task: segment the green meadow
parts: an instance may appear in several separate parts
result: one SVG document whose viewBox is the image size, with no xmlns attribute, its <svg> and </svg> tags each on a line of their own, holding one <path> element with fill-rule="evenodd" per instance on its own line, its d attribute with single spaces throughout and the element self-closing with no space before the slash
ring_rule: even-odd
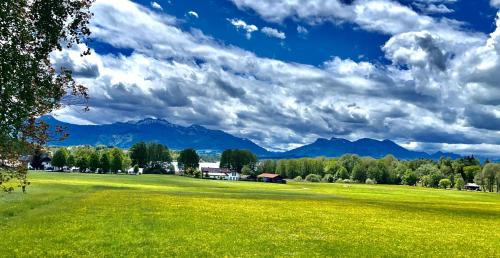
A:
<svg viewBox="0 0 500 258">
<path fill-rule="evenodd" d="M 270 184 L 253 182 L 212 181 L 174 176 L 150 175 L 133 176 L 31 172 L 30 177 L 32 184 L 25 195 L 19 191 L 9 194 L 0 193 L 0 257 L 173 257 L 273 257 L 277 256 L 316 257 L 336 256 L 341 257 L 500 257 L 500 195 L 493 193 L 469 192 L 404 186 L 309 183 Z"/>
</svg>

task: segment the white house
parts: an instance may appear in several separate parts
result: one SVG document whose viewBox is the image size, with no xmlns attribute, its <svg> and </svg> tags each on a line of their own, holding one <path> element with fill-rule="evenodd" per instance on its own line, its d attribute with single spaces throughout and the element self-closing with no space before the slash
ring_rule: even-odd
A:
<svg viewBox="0 0 500 258">
<path fill-rule="evenodd" d="M 241 174 L 237 172 L 232 171 L 232 172 L 227 173 L 226 180 L 237 181 L 241 179 Z"/>
<path fill-rule="evenodd" d="M 202 176 L 205 178 L 215 179 L 222 180 L 226 180 L 237 181 L 241 179 L 241 174 L 237 172 L 230 171 L 229 169 L 214 168 L 208 167 L 201 167 Z"/>
</svg>

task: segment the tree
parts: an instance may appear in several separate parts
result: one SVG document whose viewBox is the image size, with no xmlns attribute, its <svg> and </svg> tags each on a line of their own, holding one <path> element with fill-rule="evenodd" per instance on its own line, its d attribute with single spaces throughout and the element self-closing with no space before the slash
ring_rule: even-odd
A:
<svg viewBox="0 0 500 258">
<path fill-rule="evenodd" d="M 110 152 L 111 159 L 110 164 L 110 170 L 115 173 L 117 173 L 121 171 L 119 170 L 123 170 L 123 154 L 121 150 L 117 148 L 113 148 Z"/>
<path fill-rule="evenodd" d="M 72 156 L 74 155 L 70 153 L 67 158 L 66 162 L 66 166 L 70 167 L 70 168 L 76 165 L 76 161 L 74 156 Z"/>
<path fill-rule="evenodd" d="M 200 158 L 199 157 L 195 150 L 191 148 L 189 148 L 182 151 L 181 151 L 177 160 L 179 165 L 182 169 L 186 170 L 189 168 L 196 169 L 194 170 L 198 169 L 199 165 Z"/>
<path fill-rule="evenodd" d="M 108 173 L 110 170 L 110 161 L 109 154 L 105 152 L 101 155 L 100 162 L 100 168 L 102 169 L 102 173 Z"/>
<path fill-rule="evenodd" d="M 427 163 L 426 164 L 422 164 L 415 172 L 416 173 L 418 177 L 420 177 L 422 182 L 424 186 L 431 187 L 438 187 L 439 181 L 444 178 L 440 171 L 435 164 Z"/>
<path fill-rule="evenodd" d="M 338 161 L 339 165 L 343 166 L 348 172 L 350 174 L 355 165 L 361 161 L 359 160 L 361 160 L 359 156 L 351 154 L 345 154 L 347 155 L 343 155 Z"/>
<path fill-rule="evenodd" d="M 53 158 L 52 159 L 52 165 L 62 171 L 65 165 L 66 166 L 67 164 L 67 153 L 66 149 L 62 148 L 59 148 L 54 154 Z"/>
<path fill-rule="evenodd" d="M 85 44 L 90 33 L 88 25 L 91 14 L 89 10 L 93 0 L 2 0 L 0 4 L 0 131 L 0 167 L 11 176 L 0 176 L 0 190 L 3 183 L 11 179 L 17 179 L 23 191 L 28 183 L 26 167 L 18 162 L 19 156 L 34 148 L 44 145 L 51 137 L 58 138 L 66 136 L 58 127 L 50 134 L 47 124 L 35 118 L 47 114 L 61 106 L 61 98 L 66 95 L 82 96 L 87 99 L 87 88 L 74 82 L 70 67 L 53 67 L 50 56 L 53 52 L 62 50 L 64 46 L 70 47 L 77 43 Z M 85 50 L 82 54 L 87 55 L 91 51 Z"/>
<path fill-rule="evenodd" d="M 78 157 L 76 161 L 76 165 L 79 169 L 79 171 L 83 173 L 86 172 L 89 164 L 88 158 L 86 156 L 82 155 L 83 156 Z"/>
<path fill-rule="evenodd" d="M 414 186 L 417 184 L 418 180 L 418 178 L 415 172 L 414 173 L 411 169 L 407 169 L 404 174 L 402 178 L 402 183 L 405 185 Z"/>
<path fill-rule="evenodd" d="M 257 159 L 255 155 L 249 151 L 243 150 L 233 149 L 235 150 L 226 150 L 222 153 L 220 163 L 220 167 L 229 169 L 237 172 L 241 172 L 242 168 L 246 165 L 253 169 L 257 161 Z"/>
<path fill-rule="evenodd" d="M 464 176 L 464 180 L 468 182 L 473 182 L 473 181 L 476 176 L 477 175 L 481 173 L 481 166 L 477 165 L 473 165 L 469 166 L 464 166 L 462 169 L 462 174 L 460 174 Z"/>
<path fill-rule="evenodd" d="M 362 183 L 366 181 L 367 177 L 366 168 L 365 164 L 359 163 L 354 166 L 351 176 L 351 179 L 358 182 Z"/>
<path fill-rule="evenodd" d="M 464 188 L 465 184 L 465 182 L 463 178 L 459 175 L 455 176 L 455 188 L 458 190 L 462 190 Z"/>
<path fill-rule="evenodd" d="M 42 166 L 43 161 L 43 157 L 44 153 L 41 148 L 35 148 L 34 152 L 32 156 L 30 164 L 33 169 L 38 170 L 43 169 L 43 164 Z"/>
<path fill-rule="evenodd" d="M 484 166 L 484 167 L 481 173 L 481 178 L 483 182 L 483 188 L 484 190 L 488 190 L 489 192 L 493 192 L 493 189 L 496 183 L 497 186 L 497 192 L 498 190 L 498 177 L 496 181 L 495 178 L 500 172 L 500 164 L 493 163 L 489 163 Z"/>
<path fill-rule="evenodd" d="M 95 173 L 100 166 L 100 164 L 99 155 L 97 151 L 93 151 L 89 157 L 88 164 L 88 166 L 91 172 Z"/>
<path fill-rule="evenodd" d="M 248 165 L 244 165 L 241 171 L 241 173 L 244 175 L 252 175 L 252 177 L 255 173 L 254 170 L 252 170 Z"/>
<path fill-rule="evenodd" d="M 265 160 L 261 162 L 260 163 L 257 170 L 258 170 L 259 173 L 274 173 L 276 172 L 277 162 L 274 160 Z M 225 151 L 221 156 L 221 163 L 224 163 L 224 166 L 230 166 L 229 161 L 230 163 L 230 153 L 229 151 Z M 294 177 L 289 177 L 292 178 Z"/>
<path fill-rule="evenodd" d="M 337 170 L 336 177 L 336 178 L 343 179 L 347 179 L 349 178 L 349 174 L 346 168 L 342 166 L 339 166 L 341 167 Z"/>
<path fill-rule="evenodd" d="M 148 148 L 146 144 L 146 143 L 141 141 L 135 144 L 130 148 L 129 153 L 130 157 L 132 161 L 132 165 L 138 165 L 138 166 L 143 168 L 146 166 L 148 159 Z"/>
</svg>

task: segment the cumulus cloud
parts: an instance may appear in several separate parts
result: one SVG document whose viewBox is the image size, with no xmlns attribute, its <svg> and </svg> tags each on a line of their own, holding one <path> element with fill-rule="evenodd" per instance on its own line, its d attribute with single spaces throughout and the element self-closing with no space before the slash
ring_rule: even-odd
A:
<svg viewBox="0 0 500 258">
<path fill-rule="evenodd" d="M 240 19 L 232 18 L 234 19 L 228 19 L 229 22 L 239 30 L 241 29 L 242 30 L 246 32 L 246 35 L 247 39 L 250 39 L 253 32 L 257 31 L 258 29 L 258 27 L 254 25 L 248 24 L 244 21 Z"/>
<path fill-rule="evenodd" d="M 386 65 L 361 62 L 335 57 L 320 66 L 284 62 L 279 60 L 259 57 L 253 53 L 233 46 L 225 45 L 197 30 L 184 31 L 178 27 L 176 19 L 125 0 L 116 0 L 120 3 L 98 0 L 92 10 L 96 14 L 90 26 L 95 38 L 116 48 L 134 49 L 130 55 L 103 54 L 93 53 L 89 59 L 81 59 L 78 49 L 67 50 L 53 57 L 57 66 L 63 63 L 83 72 L 76 76 L 80 82 L 89 87 L 91 111 L 84 114 L 68 107 L 57 112 L 68 120 L 79 121 L 83 119 L 96 124 L 139 119 L 145 117 L 159 117 L 183 125 L 195 123 L 251 139 L 269 149 L 284 149 L 311 142 L 320 137 L 342 136 L 351 139 L 367 137 L 431 144 L 435 146 L 493 146 L 500 147 L 500 131 L 498 127 L 500 96 L 498 73 L 500 69 L 500 21 L 497 21 L 497 30 L 490 35 L 472 34 L 450 24 L 446 29 L 407 31 L 392 35 L 383 48 L 386 57 L 392 64 Z M 233 18 L 231 24 L 248 34 L 249 24 Z M 465 36 L 463 42 L 450 42 L 452 36 Z M 268 7 L 285 1 L 268 2 Z M 328 1 L 327 6 L 335 6 L 334 1 Z M 356 1 L 350 6 L 366 1 Z M 338 4 L 343 9 L 348 5 Z M 255 25 L 251 32 L 258 31 Z"/>
<path fill-rule="evenodd" d="M 286 39 L 286 37 L 285 33 L 273 28 L 267 27 L 263 27 L 260 31 L 269 37 L 272 37 L 280 39 Z"/>
<path fill-rule="evenodd" d="M 199 16 L 197 12 L 193 11 L 189 11 L 188 14 L 189 15 L 196 18 L 199 18 Z"/>
<path fill-rule="evenodd" d="M 499 7 L 500 9 L 500 0 L 491 0 L 490 2 L 491 6 L 495 7 Z"/>
<path fill-rule="evenodd" d="M 150 3 L 151 7 L 158 10 L 163 10 L 162 6 L 158 3 L 153 1 L 153 2 Z"/>
</svg>

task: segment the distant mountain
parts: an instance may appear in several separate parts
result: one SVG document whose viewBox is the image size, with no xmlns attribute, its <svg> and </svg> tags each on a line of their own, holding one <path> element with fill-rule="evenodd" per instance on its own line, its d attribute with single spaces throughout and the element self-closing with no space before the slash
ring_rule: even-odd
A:
<svg viewBox="0 0 500 258">
<path fill-rule="evenodd" d="M 166 145 L 172 149 L 177 149 L 192 148 L 209 152 L 215 152 L 219 153 L 226 149 L 232 149 L 236 148 L 249 150 L 258 155 L 267 155 L 268 151 L 249 140 L 236 137 L 219 130 L 211 130 L 199 125 L 194 125 L 187 127 L 177 125 L 164 120 L 150 118 L 135 122 L 118 123 L 99 125 L 78 125 L 66 123 L 60 121 L 51 116 L 45 116 L 40 119 L 52 126 L 62 126 L 69 133 L 69 137 L 63 141 L 53 141 L 48 144 L 54 146 L 97 145 L 115 146 L 122 148 L 129 148 L 135 143 L 140 141 L 161 143 Z"/>
<path fill-rule="evenodd" d="M 326 157 L 338 157 L 347 154 L 356 154 L 360 156 L 369 156 L 375 158 L 380 158 L 390 154 L 394 155 L 397 159 L 410 159 L 423 158 L 436 160 L 442 157 L 459 158 L 460 155 L 449 153 L 438 152 L 433 154 L 429 154 L 424 152 L 411 151 L 400 146 L 394 142 L 389 140 L 380 141 L 367 138 L 360 139 L 356 141 L 350 141 L 345 139 L 337 138 L 326 139 L 320 138 L 313 143 L 282 153 L 274 153 L 272 154 L 274 158 L 288 158 L 311 157 L 325 156 Z"/>
<path fill-rule="evenodd" d="M 366 138 L 354 141 L 338 138 L 325 139 L 321 138 L 310 144 L 285 152 L 270 152 L 247 139 L 239 138 L 219 130 L 211 130 L 199 125 L 194 125 L 187 127 L 173 124 L 165 120 L 148 118 L 140 121 L 99 125 L 77 125 L 62 122 L 51 116 L 46 116 L 39 118 L 52 126 L 63 126 L 70 135 L 63 141 L 50 142 L 49 145 L 55 146 L 98 145 L 114 146 L 122 148 L 129 148 L 135 143 L 141 141 L 162 143 L 173 149 L 193 148 L 200 151 L 220 153 L 226 149 L 245 149 L 251 151 L 261 158 L 273 158 L 278 159 L 322 156 L 327 157 L 338 157 L 348 153 L 379 158 L 391 154 L 400 159 L 407 159 L 424 158 L 436 160 L 443 156 L 454 158 L 461 157 L 456 154 L 439 152 L 432 154 L 408 150 L 389 140 L 380 141 Z"/>
</svg>

